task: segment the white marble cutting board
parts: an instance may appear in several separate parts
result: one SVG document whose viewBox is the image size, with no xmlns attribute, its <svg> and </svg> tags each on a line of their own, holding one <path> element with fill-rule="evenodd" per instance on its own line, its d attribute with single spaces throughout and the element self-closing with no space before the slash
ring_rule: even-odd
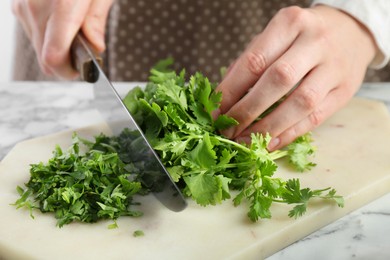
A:
<svg viewBox="0 0 390 260">
<path fill-rule="evenodd" d="M 334 187 L 341 194 L 345 196 L 345 208 L 339 208 L 333 204 L 320 202 L 311 204 L 307 214 L 303 217 L 295 220 L 287 218 L 288 206 L 275 206 L 273 210 L 273 219 L 252 223 L 247 218 L 245 205 L 234 208 L 230 200 L 214 207 L 200 207 L 190 201 L 188 209 L 179 213 L 169 212 L 152 197 L 140 198 L 145 216 L 139 218 L 122 218 L 118 221 L 119 229 L 107 230 L 108 221 L 95 224 L 74 223 L 60 229 L 56 227 L 54 217 L 48 214 L 35 213 L 35 219 L 31 219 L 27 210 L 17 210 L 9 205 L 18 198 L 15 187 L 29 180 L 29 164 L 48 160 L 56 143 L 66 147 L 70 144 L 72 131 L 64 132 L 19 143 L 4 159 L 0 164 L 0 259 L 175 259 L 260 259 L 268 256 L 340 217 L 390 191 L 390 119 L 386 108 L 382 103 L 355 98 L 348 106 L 339 112 L 313 133 L 315 144 L 318 148 L 314 161 L 318 164 L 310 173 L 296 173 L 292 171 L 281 162 L 278 174 L 285 178 L 300 178 L 303 185 L 313 188 Z M 77 131 L 84 137 L 91 137 L 101 132 L 100 128 L 95 126 Z M 133 237 L 134 230 L 143 230 L 146 235 L 142 237 Z"/>
</svg>

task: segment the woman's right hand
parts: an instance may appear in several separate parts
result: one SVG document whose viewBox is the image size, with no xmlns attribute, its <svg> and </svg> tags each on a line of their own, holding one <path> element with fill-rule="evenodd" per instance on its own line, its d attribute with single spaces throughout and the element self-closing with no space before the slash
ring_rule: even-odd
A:
<svg viewBox="0 0 390 260">
<path fill-rule="evenodd" d="M 67 79 L 73 79 L 79 75 L 71 66 L 70 49 L 73 40 L 80 28 L 98 52 L 104 51 L 105 47 L 104 35 L 106 22 L 109 10 L 114 0 L 49 0 L 14 0 L 12 7 L 14 13 L 21 23 L 35 50 L 41 69 L 45 74 Z"/>
</svg>

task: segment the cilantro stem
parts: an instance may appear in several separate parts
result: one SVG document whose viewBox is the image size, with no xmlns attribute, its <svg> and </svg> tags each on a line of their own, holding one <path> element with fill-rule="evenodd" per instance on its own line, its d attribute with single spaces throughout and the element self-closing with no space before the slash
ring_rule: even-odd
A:
<svg viewBox="0 0 390 260">
<path fill-rule="evenodd" d="M 269 154 L 272 160 L 276 160 L 284 157 L 288 155 L 288 151 L 282 150 L 276 150 L 274 151 Z"/>
<path fill-rule="evenodd" d="M 187 176 L 199 173 L 204 173 L 208 171 L 213 172 L 218 172 L 224 169 L 235 168 L 241 167 L 244 166 L 248 166 L 254 163 L 250 162 L 242 162 L 240 163 L 234 163 L 219 165 L 213 166 L 215 167 L 210 167 L 203 169 L 201 168 L 183 173 L 182 176 Z"/>
<path fill-rule="evenodd" d="M 219 136 L 209 134 L 211 135 L 209 136 L 213 136 L 213 138 L 215 138 L 219 141 L 223 143 L 229 144 L 249 154 L 253 153 L 253 151 L 249 148 L 244 145 L 240 144 L 235 141 Z M 272 160 L 276 160 L 284 157 L 288 155 L 288 151 L 282 150 L 276 150 L 270 153 L 269 152 L 270 157 Z M 185 137 L 181 138 L 182 140 L 187 139 L 187 140 L 196 139 L 202 139 L 205 137 L 201 135 L 191 135 L 191 137 Z"/>
<path fill-rule="evenodd" d="M 247 153 L 252 153 L 252 150 L 247 147 L 236 142 L 225 138 L 223 137 L 215 136 L 216 139 L 224 143 L 226 143 L 234 146 L 235 147 L 240 149 L 246 152 Z"/>
<path fill-rule="evenodd" d="M 237 148 L 249 154 L 252 153 L 252 150 L 243 145 L 240 144 L 232 140 L 227 139 L 223 137 L 217 136 L 213 134 L 209 133 L 210 135 L 210 137 L 212 137 L 223 143 L 226 143 L 232 145 Z M 188 141 L 193 139 L 197 139 L 201 140 L 205 137 L 202 135 L 192 135 L 188 136 L 181 137 L 180 140 L 184 140 Z"/>
<path fill-rule="evenodd" d="M 210 133 L 210 137 L 212 137 L 223 143 L 226 143 L 234 146 L 235 147 L 240 149 L 247 153 L 251 153 L 252 152 L 251 149 L 247 148 L 247 147 L 236 142 L 232 140 L 230 140 L 220 136 L 216 136 L 216 135 Z M 181 138 L 182 140 L 187 139 L 202 139 L 205 137 L 202 135 L 191 135 L 191 137 L 185 137 Z"/>
</svg>

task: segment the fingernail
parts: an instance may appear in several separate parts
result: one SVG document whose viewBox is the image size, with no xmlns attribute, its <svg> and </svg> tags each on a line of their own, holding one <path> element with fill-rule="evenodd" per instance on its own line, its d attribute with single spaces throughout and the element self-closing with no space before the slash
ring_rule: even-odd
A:
<svg viewBox="0 0 390 260">
<path fill-rule="evenodd" d="M 224 136 L 229 139 L 233 138 L 235 132 L 235 128 L 233 127 L 231 127 L 225 130 L 221 131 Z"/>
<path fill-rule="evenodd" d="M 277 136 L 276 138 L 272 138 L 269 144 L 268 145 L 268 150 L 272 151 L 275 148 L 280 144 L 280 140 Z"/>
<path fill-rule="evenodd" d="M 211 112 L 211 113 L 213 120 L 216 120 L 221 113 L 221 111 L 219 108 L 215 110 Z"/>
</svg>

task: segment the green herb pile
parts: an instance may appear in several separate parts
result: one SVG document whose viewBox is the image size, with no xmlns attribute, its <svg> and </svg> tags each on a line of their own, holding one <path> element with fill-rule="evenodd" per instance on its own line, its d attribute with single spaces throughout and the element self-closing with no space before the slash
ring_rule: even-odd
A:
<svg viewBox="0 0 390 260">
<path fill-rule="evenodd" d="M 330 188 L 315 190 L 300 187 L 299 179 L 284 180 L 274 176 L 278 166 L 275 161 L 285 156 L 297 171 L 310 170 L 315 164 L 308 159 L 314 152 L 309 133 L 300 137 L 284 149 L 270 152 L 266 149 L 271 138 L 269 135 L 251 134 L 252 141 L 250 145 L 240 144 L 225 138 L 218 131 L 237 124 L 234 119 L 221 114 L 215 121 L 210 113 L 217 109 L 222 98 L 221 93 L 214 92 L 215 84 L 211 84 L 200 72 L 186 79 L 184 69 L 179 74 L 166 68 L 172 62 L 168 60 L 161 63 L 152 70 L 149 82 L 144 89 L 138 87 L 131 90 L 123 100 L 156 151 L 172 177 L 186 196 L 191 198 L 201 206 L 216 205 L 232 197 L 232 190 L 236 190 L 233 200 L 235 207 L 245 201 L 248 206 L 248 217 L 253 221 L 272 216 L 270 208 L 273 203 L 293 204 L 288 216 L 296 218 L 304 214 L 309 200 L 313 198 L 321 198 L 335 201 L 339 206 L 343 207 L 343 198 Z M 142 212 L 130 210 L 134 194 L 147 194 L 152 188 L 145 185 L 142 180 L 145 175 L 142 164 L 131 163 L 127 149 L 132 146 L 131 131 L 125 131 L 120 136 L 112 137 L 101 135 L 95 138 L 95 142 L 82 140 L 75 135 L 73 139 L 73 146 L 65 154 L 58 146 L 47 164 L 40 163 L 31 166 L 31 177 L 24 190 L 18 186 L 21 198 L 14 204 L 18 207 L 38 208 L 43 212 L 55 212 L 59 227 L 74 220 L 86 222 L 94 222 L 101 218 L 116 219 L 121 216 L 140 216 Z M 84 143 L 88 148 L 86 154 L 80 154 L 79 143 Z"/>
<path fill-rule="evenodd" d="M 24 190 L 20 187 L 16 187 L 21 197 L 14 203 L 18 207 L 28 207 L 33 218 L 32 209 L 36 208 L 43 212 L 54 212 L 59 228 L 75 220 L 92 223 L 102 219 L 111 219 L 115 221 L 109 228 L 116 228 L 116 219 L 121 216 L 141 216 L 142 212 L 129 209 L 134 194 L 145 194 L 149 191 L 143 188 L 141 182 L 137 180 L 133 165 L 124 163 L 117 154 L 119 137 L 109 137 L 102 135 L 95 137 L 95 142 L 84 141 L 75 134 L 72 139 L 73 145 L 65 152 L 57 145 L 54 151 L 53 156 L 47 163 L 31 164 L 29 182 L 25 184 L 28 189 Z M 84 144 L 88 148 L 86 153 L 81 152 L 79 147 Z"/>
</svg>

